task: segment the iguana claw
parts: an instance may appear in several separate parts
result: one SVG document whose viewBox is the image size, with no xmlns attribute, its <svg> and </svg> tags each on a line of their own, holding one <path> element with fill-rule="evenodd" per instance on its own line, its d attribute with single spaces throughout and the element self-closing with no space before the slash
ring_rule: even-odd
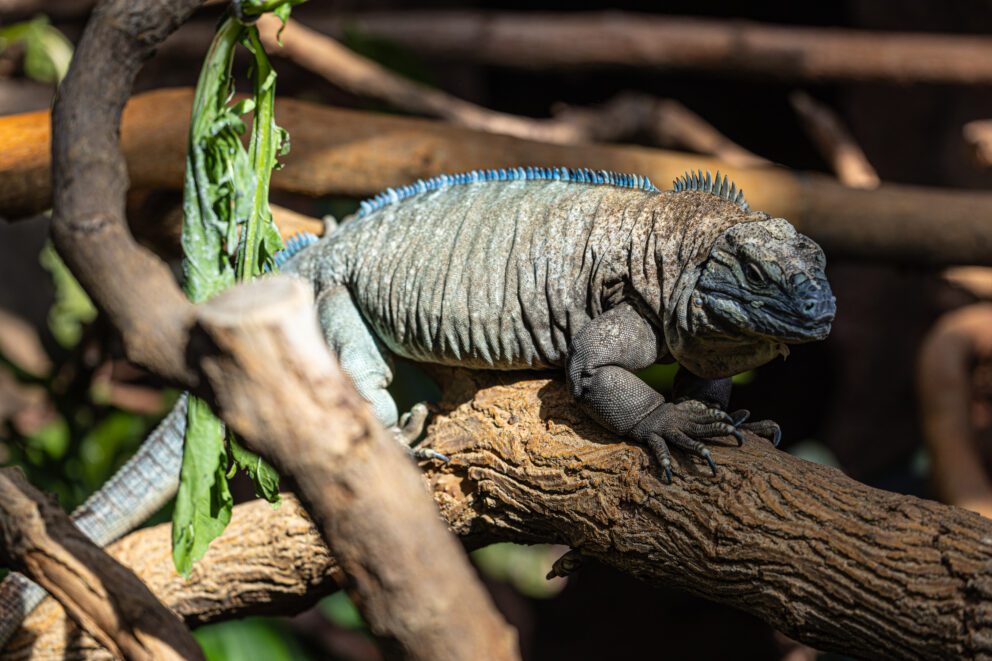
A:
<svg viewBox="0 0 992 661">
<path fill-rule="evenodd" d="M 671 465 L 669 445 L 687 450 L 702 457 L 708 464 L 714 476 L 717 474 L 717 467 L 710 451 L 702 442 L 725 436 L 734 436 L 740 445 L 744 439 L 733 423 L 734 419 L 726 412 L 697 400 L 686 400 L 675 403 L 663 403 L 646 417 L 631 431 L 631 435 L 650 447 L 664 470 L 666 481 L 671 484 Z"/>
<path fill-rule="evenodd" d="M 391 428 L 395 439 L 399 443 L 417 460 L 437 459 L 450 464 L 450 458 L 443 454 L 427 447 L 410 447 L 423 432 L 429 412 L 427 406 L 423 403 L 417 403 L 412 409 L 401 416 L 398 425 Z"/>
<path fill-rule="evenodd" d="M 781 437 L 781 430 L 778 424 L 771 420 L 761 420 L 747 423 L 750 413 L 745 408 L 731 413 L 731 416 L 734 420 L 734 425 L 737 430 L 743 430 L 748 431 L 771 441 L 774 447 L 778 447 Z M 734 435 L 738 438 L 739 444 L 743 445 L 743 436 L 737 431 Z"/>
</svg>

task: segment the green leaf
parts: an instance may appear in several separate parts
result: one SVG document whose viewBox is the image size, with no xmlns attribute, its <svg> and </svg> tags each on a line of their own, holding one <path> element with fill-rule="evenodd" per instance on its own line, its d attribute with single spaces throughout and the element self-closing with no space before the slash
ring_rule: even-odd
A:
<svg viewBox="0 0 992 661">
<path fill-rule="evenodd" d="M 292 633 L 280 622 L 261 618 L 249 618 L 244 620 L 237 620 L 213 624 L 198 628 L 194 634 L 202 649 L 207 661 L 239 661 L 251 659 L 263 659 L 267 661 L 304 661 L 313 657 L 296 641 Z"/>
<path fill-rule="evenodd" d="M 51 275 L 55 291 L 55 300 L 48 314 L 48 325 L 57 342 L 65 348 L 74 347 L 81 338 L 83 325 L 92 321 L 97 316 L 97 310 L 81 286 L 58 255 L 51 242 L 47 242 L 39 257 L 39 262 Z"/>
<path fill-rule="evenodd" d="M 203 556 L 210 542 L 221 534 L 230 520 L 233 503 L 225 475 L 227 456 L 224 443 L 225 431 L 223 423 L 215 417 L 207 404 L 198 398 L 190 396 L 187 417 L 187 434 L 172 525 L 173 560 L 177 571 L 184 576 L 188 575 L 194 562 Z"/>
<path fill-rule="evenodd" d="M 201 71 L 194 98 L 184 184 L 183 262 L 184 290 L 194 303 L 206 300 L 240 280 L 250 279 L 275 268 L 274 254 L 284 246 L 269 209 L 269 178 L 284 145 L 288 146 L 287 134 L 274 123 L 274 109 L 276 76 L 253 25 L 245 25 L 230 14 L 220 24 Z M 225 468 L 224 427 L 203 401 L 191 397 L 180 486 L 173 524 L 173 556 L 178 571 L 186 573 L 230 520 L 231 507 Z M 246 471 L 255 484 L 256 493 L 272 502 L 279 502 L 279 476 L 270 465 L 241 446 L 231 434 L 229 446 L 235 465 Z M 234 49 L 242 42 L 254 55 L 251 72 L 254 97 L 230 105 L 235 85 L 231 73 Z M 284 20 L 290 6 L 303 0 L 243 0 L 240 9 L 247 18 L 275 9 Z M 250 145 L 246 151 L 239 137 L 247 130 L 242 116 L 254 112 Z"/>
<path fill-rule="evenodd" d="M 59 30 L 51 26 L 46 17 L 40 16 L 30 21 L 13 24 L 0 29 L 0 52 L 12 43 L 21 43 L 24 47 L 24 72 L 30 78 L 46 83 L 60 82 L 66 74 L 73 54 L 72 44 Z"/>
<path fill-rule="evenodd" d="M 234 465 L 244 471 L 254 483 L 256 496 L 263 498 L 272 503 L 279 503 L 281 499 L 279 491 L 279 475 L 271 465 L 256 454 L 243 447 L 231 433 L 228 439 L 228 444 Z"/>
</svg>

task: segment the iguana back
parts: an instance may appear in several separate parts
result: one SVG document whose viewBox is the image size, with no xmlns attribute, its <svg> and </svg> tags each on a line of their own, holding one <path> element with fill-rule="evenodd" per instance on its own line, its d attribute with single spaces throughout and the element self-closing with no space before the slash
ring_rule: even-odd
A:
<svg viewBox="0 0 992 661">
<path fill-rule="evenodd" d="M 651 209 L 663 195 L 643 178 L 593 172 L 535 168 L 508 171 L 518 179 L 499 179 L 501 170 L 475 174 L 475 179 L 392 195 L 385 193 L 308 253 L 303 263 L 289 265 L 324 289 L 344 284 L 376 335 L 393 353 L 415 360 L 480 368 L 527 369 L 562 367 L 569 338 L 620 295 L 630 254 L 629 238 L 636 225 L 648 223 Z"/>
</svg>

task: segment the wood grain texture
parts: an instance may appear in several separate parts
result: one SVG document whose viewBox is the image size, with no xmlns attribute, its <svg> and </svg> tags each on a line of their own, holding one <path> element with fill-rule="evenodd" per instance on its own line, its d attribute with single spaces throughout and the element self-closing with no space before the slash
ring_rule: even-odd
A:
<svg viewBox="0 0 992 661">
<path fill-rule="evenodd" d="M 198 326 L 209 341 L 202 367 L 213 387 L 219 414 L 247 447 L 270 460 L 282 475 L 293 477 L 299 495 L 351 583 L 362 613 L 381 642 L 406 659 L 473 659 L 483 649 L 491 660 L 517 658 L 516 634 L 503 619 L 475 575 L 458 543 L 445 529 L 405 451 L 380 424 L 341 371 L 320 330 L 311 288 L 295 277 L 269 276 L 223 292 L 199 309 Z"/>
<path fill-rule="evenodd" d="M 960 509 L 866 487 L 834 469 L 799 460 L 752 436 L 740 450 L 731 441 L 713 450 L 721 471 L 715 479 L 696 460 L 677 452 L 673 485 L 665 485 L 647 450 L 611 436 L 579 412 L 561 382 L 517 373 L 493 373 L 440 369 L 434 372 L 446 395 L 433 420 L 427 442 L 454 459 L 447 467 L 426 466 L 425 478 L 448 525 L 471 546 L 499 540 L 564 543 L 649 583 L 680 588 L 751 613 L 813 647 L 859 657 L 930 658 L 979 658 L 992 653 L 992 521 Z M 227 533 L 207 556 L 187 592 L 170 587 L 169 579 L 143 565 L 136 568 L 163 600 L 193 622 L 238 616 L 261 606 L 293 612 L 334 586 L 315 577 L 333 566 L 319 546 L 317 533 L 293 535 L 287 545 L 285 529 L 303 529 L 294 509 L 274 510 L 258 503 L 236 508 L 231 531 L 234 547 L 221 558 L 215 555 L 227 546 Z M 137 532 L 112 551 L 123 560 L 139 562 L 167 542 L 166 530 Z M 28 622 L 20 640 L 31 636 L 46 649 L 58 649 L 63 638 L 47 633 L 55 607 L 49 604 Z M 200 580 L 213 575 L 209 613 L 202 608 Z M 236 571 L 250 575 L 242 594 Z M 273 545 L 271 560 L 263 559 L 269 543 Z M 272 586 L 264 577 L 271 562 Z"/>
<path fill-rule="evenodd" d="M 202 659 L 202 652 L 186 628 L 132 572 L 110 557 L 77 529 L 57 503 L 30 485 L 19 468 L 0 469 L 0 563 L 27 575 L 57 598 L 75 622 L 99 641 L 98 648 L 135 661 Z"/>
</svg>

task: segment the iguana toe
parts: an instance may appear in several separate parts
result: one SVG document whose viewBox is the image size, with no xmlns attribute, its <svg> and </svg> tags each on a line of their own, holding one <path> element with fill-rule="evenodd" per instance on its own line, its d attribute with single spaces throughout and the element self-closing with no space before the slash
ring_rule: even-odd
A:
<svg viewBox="0 0 992 661">
<path fill-rule="evenodd" d="M 778 447 L 781 437 L 781 430 L 778 424 L 771 420 L 764 420 L 749 422 L 747 421 L 751 413 L 746 409 L 741 409 L 730 413 L 734 421 L 734 425 L 737 430 L 744 430 L 767 439 L 772 442 L 775 447 Z M 738 439 L 739 445 L 743 445 L 743 437 L 739 431 L 735 435 Z"/>
<path fill-rule="evenodd" d="M 430 448 L 422 447 L 410 447 L 423 432 L 429 412 L 425 403 L 418 403 L 400 417 L 399 424 L 391 428 L 395 440 L 399 443 L 417 460 L 436 459 L 447 463 L 451 461 L 449 457 Z"/>
<path fill-rule="evenodd" d="M 663 468 L 667 482 L 671 483 L 671 464 L 669 446 L 681 448 L 701 457 L 707 462 L 714 476 L 717 472 L 717 467 L 710 451 L 703 442 L 726 436 L 734 436 L 741 442 L 742 436 L 735 426 L 733 417 L 727 413 L 697 400 L 688 400 L 676 403 L 663 403 L 632 429 L 631 435 L 650 447 Z"/>
</svg>

